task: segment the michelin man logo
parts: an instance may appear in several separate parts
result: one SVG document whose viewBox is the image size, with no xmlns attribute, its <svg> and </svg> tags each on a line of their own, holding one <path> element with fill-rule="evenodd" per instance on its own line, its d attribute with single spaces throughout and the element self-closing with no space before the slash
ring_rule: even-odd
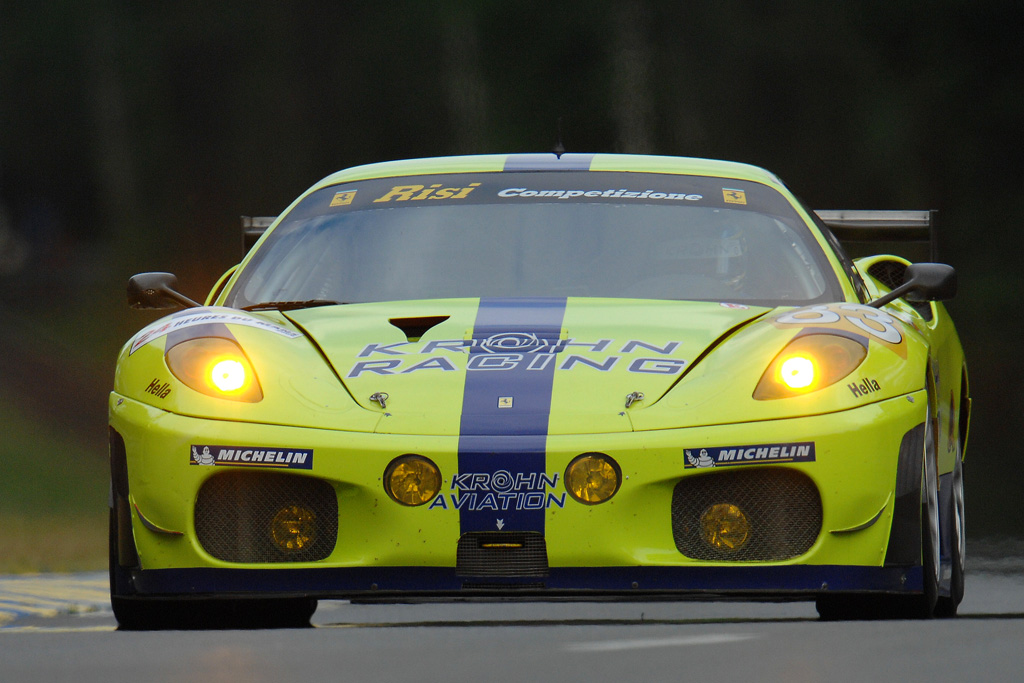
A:
<svg viewBox="0 0 1024 683">
<path fill-rule="evenodd" d="M 192 446 L 192 457 L 197 464 L 207 466 L 211 466 L 215 464 L 214 457 L 208 446 L 204 446 L 201 454 L 197 451 L 195 446 Z"/>
<path fill-rule="evenodd" d="M 714 459 L 710 457 L 706 449 L 700 449 L 699 456 L 695 457 L 690 450 L 685 450 L 685 455 L 691 466 L 699 468 L 714 467 L 715 465 Z"/>
</svg>

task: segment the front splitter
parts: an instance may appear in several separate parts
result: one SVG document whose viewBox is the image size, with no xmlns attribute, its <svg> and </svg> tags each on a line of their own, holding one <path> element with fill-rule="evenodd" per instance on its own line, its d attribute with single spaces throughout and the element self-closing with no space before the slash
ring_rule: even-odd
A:
<svg viewBox="0 0 1024 683">
<path fill-rule="evenodd" d="M 615 599 L 683 599 L 711 595 L 777 599 L 788 597 L 810 599 L 822 593 L 922 593 L 922 567 L 876 567 L 819 565 L 768 566 L 551 568 L 545 577 L 461 576 L 451 567 L 394 567 L 239 569 L 212 568 L 135 570 L 131 572 L 133 590 L 141 597 L 213 597 L 219 595 L 238 597 L 272 597 L 299 594 L 318 598 L 387 600 L 489 598 L 535 601 L 567 599 L 590 600 Z"/>
</svg>

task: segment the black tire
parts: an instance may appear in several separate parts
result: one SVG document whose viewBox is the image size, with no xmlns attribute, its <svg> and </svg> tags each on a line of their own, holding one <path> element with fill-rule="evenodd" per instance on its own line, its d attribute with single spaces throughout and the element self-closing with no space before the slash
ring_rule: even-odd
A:
<svg viewBox="0 0 1024 683">
<path fill-rule="evenodd" d="M 938 477 L 933 435 L 929 419 L 929 427 L 926 431 L 925 448 L 922 478 L 922 510 L 921 514 L 923 594 L 912 599 L 906 617 L 923 619 L 931 618 L 934 614 L 938 598 L 940 563 L 940 529 L 938 495 Z"/>
<path fill-rule="evenodd" d="M 937 414 L 930 371 L 928 377 L 928 409 L 926 414 L 924 444 L 922 457 L 921 492 L 921 560 L 923 592 L 919 595 L 893 597 L 890 618 L 927 619 L 934 617 L 938 596 L 940 569 L 940 521 L 938 495 L 937 431 L 936 418 Z"/>
<path fill-rule="evenodd" d="M 121 601 L 121 614 L 115 613 L 121 630 L 196 630 L 304 628 L 311 627 L 310 620 L 317 607 L 317 600 L 309 598 L 270 598 L 245 600 L 235 599 L 180 599 L 128 598 Z"/>
<path fill-rule="evenodd" d="M 305 628 L 311 627 L 310 620 L 317 607 L 317 600 L 309 598 L 271 598 L 246 600 L 232 599 L 178 599 L 140 598 L 122 598 L 114 611 L 121 630 L 195 630 Z"/>
<path fill-rule="evenodd" d="M 816 608 L 821 620 L 825 621 L 856 620 L 876 620 L 901 618 L 906 609 L 907 596 L 889 596 L 846 594 L 822 594 L 816 600 Z"/>
<path fill-rule="evenodd" d="M 936 616 L 944 618 L 955 617 L 960 603 L 963 599 L 965 587 L 965 568 L 966 546 L 965 513 L 963 477 L 963 465 L 958 451 L 954 467 L 952 479 L 952 490 L 950 498 L 950 519 L 952 523 L 950 548 L 952 569 L 949 597 L 939 597 L 935 609 Z"/>
<path fill-rule="evenodd" d="M 923 593 L 914 595 L 892 595 L 822 594 L 816 598 L 816 608 L 821 620 L 906 619 L 929 619 L 937 612 L 940 563 L 940 541 L 937 464 L 933 418 L 935 414 L 929 390 L 929 406 L 926 415 L 924 445 L 922 456 L 921 491 L 921 554 L 923 581 Z"/>
<path fill-rule="evenodd" d="M 317 607 L 317 600 L 307 597 L 251 599 L 175 599 L 140 597 L 132 590 L 128 570 L 120 565 L 118 547 L 119 532 L 118 517 L 114 509 L 110 511 L 109 570 L 112 610 L 121 630 L 168 630 L 301 628 L 310 627 L 310 620 Z"/>
</svg>

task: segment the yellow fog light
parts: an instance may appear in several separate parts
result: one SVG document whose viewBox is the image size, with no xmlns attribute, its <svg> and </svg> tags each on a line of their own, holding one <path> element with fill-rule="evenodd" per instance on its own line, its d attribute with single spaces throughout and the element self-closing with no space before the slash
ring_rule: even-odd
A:
<svg viewBox="0 0 1024 683">
<path fill-rule="evenodd" d="M 277 512 L 271 522 L 271 536 L 276 546 L 282 550 L 290 552 L 299 551 L 310 546 L 316 539 L 316 515 L 310 510 L 298 505 L 288 505 Z"/>
<path fill-rule="evenodd" d="M 567 467 L 564 480 L 567 491 L 578 502 L 591 505 L 604 502 L 612 497 L 618 490 L 621 480 L 621 470 L 616 462 L 609 456 L 599 453 L 586 453 L 575 458 Z"/>
<path fill-rule="evenodd" d="M 700 521 L 702 534 L 705 542 L 714 549 L 729 552 L 738 550 L 744 546 L 748 540 L 750 532 L 749 520 L 740 508 L 731 504 L 721 503 L 710 506 L 702 515 Z"/>
<path fill-rule="evenodd" d="M 416 506 L 424 504 L 434 499 L 440 490 L 441 476 L 439 469 L 432 461 L 422 456 L 414 455 L 403 455 L 391 462 L 385 472 L 384 479 L 385 488 L 389 496 L 395 501 L 408 506 Z"/>
</svg>

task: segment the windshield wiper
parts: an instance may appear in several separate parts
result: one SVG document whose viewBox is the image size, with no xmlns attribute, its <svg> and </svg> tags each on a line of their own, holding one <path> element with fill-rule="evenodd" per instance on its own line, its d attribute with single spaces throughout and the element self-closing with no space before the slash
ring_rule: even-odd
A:
<svg viewBox="0 0 1024 683">
<path fill-rule="evenodd" d="M 282 311 L 332 305 L 338 305 L 342 302 L 338 302 L 331 300 L 314 299 L 302 301 L 287 301 L 263 302 L 247 306 L 243 306 L 242 309 L 248 311 L 273 310 Z"/>
</svg>

